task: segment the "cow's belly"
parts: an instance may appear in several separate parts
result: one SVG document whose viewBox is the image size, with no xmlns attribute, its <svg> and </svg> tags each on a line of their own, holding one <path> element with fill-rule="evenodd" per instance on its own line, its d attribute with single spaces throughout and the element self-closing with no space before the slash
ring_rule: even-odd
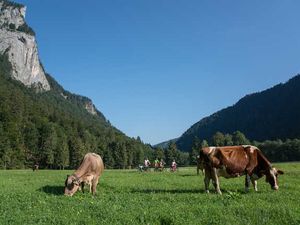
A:
<svg viewBox="0 0 300 225">
<path fill-rule="evenodd" d="M 229 174 L 226 169 L 225 167 L 222 167 L 217 169 L 217 173 L 218 177 L 231 178 L 239 177 L 240 176 L 244 175 L 244 173 L 235 173 Z"/>
</svg>

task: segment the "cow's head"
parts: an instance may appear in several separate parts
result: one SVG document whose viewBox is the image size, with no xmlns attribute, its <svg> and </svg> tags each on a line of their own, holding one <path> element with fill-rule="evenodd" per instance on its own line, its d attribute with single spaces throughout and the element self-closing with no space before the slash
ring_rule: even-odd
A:
<svg viewBox="0 0 300 225">
<path fill-rule="evenodd" d="M 65 185 L 64 194 L 68 196 L 72 196 L 78 189 L 80 185 L 80 183 L 78 177 L 74 175 L 67 175 L 66 182 L 65 180 Z"/>
<path fill-rule="evenodd" d="M 279 189 L 278 182 L 278 175 L 280 174 L 284 174 L 284 172 L 280 170 L 278 170 L 274 167 L 270 167 L 270 169 L 266 171 L 265 172 L 266 178 L 266 182 L 267 182 L 272 186 L 270 187 L 274 190 L 278 190 Z"/>
</svg>

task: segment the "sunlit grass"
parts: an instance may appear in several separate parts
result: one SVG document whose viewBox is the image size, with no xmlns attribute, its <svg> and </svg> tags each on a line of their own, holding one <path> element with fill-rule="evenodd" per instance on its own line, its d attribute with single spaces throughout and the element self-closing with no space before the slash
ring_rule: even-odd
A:
<svg viewBox="0 0 300 225">
<path fill-rule="evenodd" d="M 167 172 L 153 172 L 141 173 L 134 170 L 106 170 L 99 183 L 96 197 L 92 197 L 88 192 L 84 193 L 78 192 L 72 197 L 63 197 L 63 186 L 66 175 L 74 171 L 49 171 L 42 170 L 35 172 L 28 170 L 22 170 L 0 171 L 0 224 L 141 224 L 300 224 L 300 187 L 299 183 L 300 173 L 300 163 L 277 164 L 286 174 L 280 177 L 280 190 L 276 192 L 270 189 L 269 185 L 262 178 L 258 183 L 259 192 L 255 193 L 253 189 L 248 193 L 244 194 L 244 177 L 233 179 L 220 179 L 223 196 L 217 196 L 212 189 L 211 194 L 204 194 L 203 175 L 197 176 L 195 168 L 180 168 L 179 172 L 173 173 Z"/>
</svg>

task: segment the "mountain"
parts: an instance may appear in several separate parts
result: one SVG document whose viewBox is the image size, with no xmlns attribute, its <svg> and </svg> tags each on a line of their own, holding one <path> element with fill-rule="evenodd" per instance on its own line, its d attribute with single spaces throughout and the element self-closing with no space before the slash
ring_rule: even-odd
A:
<svg viewBox="0 0 300 225">
<path fill-rule="evenodd" d="M 239 100 L 236 104 L 221 110 L 199 121 L 189 128 L 176 142 L 178 149 L 185 151 L 189 151 L 195 138 L 210 140 L 213 135 L 218 131 L 225 133 L 232 133 L 238 130 L 245 134 L 249 139 L 258 141 L 293 138 L 300 138 L 300 75 L 296 75 L 287 82 L 283 84 L 282 83 L 264 91 L 248 95 Z"/>
<path fill-rule="evenodd" d="M 95 107 L 89 98 L 71 93 L 63 88 L 53 77 L 45 72 L 38 56 L 38 51 L 34 31 L 24 22 L 26 7 L 20 4 L 9 1 L 0 1 L 0 168 L 26 168 L 38 163 L 41 168 L 76 168 L 86 152 L 95 152 L 101 155 L 107 168 L 129 168 L 142 162 L 144 157 L 149 156 L 153 150 L 149 146 L 142 143 L 140 139 L 130 138 L 116 128 L 112 126 L 102 113 Z"/>
<path fill-rule="evenodd" d="M 165 149 L 171 144 L 169 143 L 177 143 L 175 142 L 179 139 L 177 138 L 176 138 L 169 140 L 155 145 L 152 147 L 156 148 L 160 148 Z"/>
</svg>

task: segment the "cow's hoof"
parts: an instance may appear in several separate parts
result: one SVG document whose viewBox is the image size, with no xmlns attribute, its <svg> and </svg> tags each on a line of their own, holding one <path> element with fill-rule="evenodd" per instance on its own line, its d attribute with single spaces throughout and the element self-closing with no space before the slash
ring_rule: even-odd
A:
<svg viewBox="0 0 300 225">
<path fill-rule="evenodd" d="M 209 190 L 204 191 L 208 194 L 209 194 Z"/>
</svg>

